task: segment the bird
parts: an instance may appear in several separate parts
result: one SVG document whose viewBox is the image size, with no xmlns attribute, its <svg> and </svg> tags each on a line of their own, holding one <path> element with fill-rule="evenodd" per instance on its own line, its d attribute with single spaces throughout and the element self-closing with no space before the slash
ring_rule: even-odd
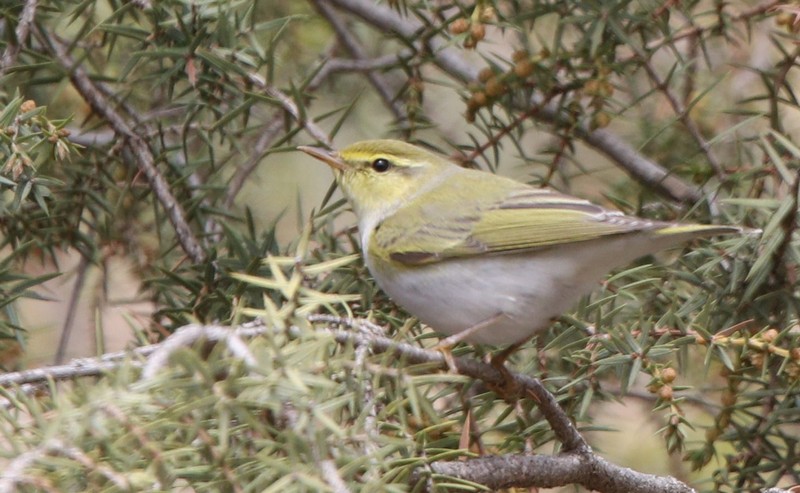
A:
<svg viewBox="0 0 800 493">
<path fill-rule="evenodd" d="M 366 266 L 380 288 L 408 312 L 446 338 L 439 346 L 448 348 L 460 342 L 515 348 L 552 324 L 553 320 L 590 292 L 612 270 L 638 258 L 704 236 L 743 233 L 739 226 L 690 224 L 659 221 L 627 215 L 548 188 L 540 188 L 488 172 L 461 167 L 443 155 L 402 141 L 383 139 L 356 142 L 338 151 L 304 145 L 297 148 L 331 167 L 339 185 L 357 217 L 361 249 Z"/>
</svg>

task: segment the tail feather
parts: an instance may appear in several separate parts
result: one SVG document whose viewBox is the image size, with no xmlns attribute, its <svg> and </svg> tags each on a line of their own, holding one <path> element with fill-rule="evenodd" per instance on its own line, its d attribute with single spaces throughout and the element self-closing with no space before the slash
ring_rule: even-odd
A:
<svg viewBox="0 0 800 493">
<path fill-rule="evenodd" d="M 737 226 L 715 225 L 689 224 L 675 224 L 657 230 L 657 235 L 683 235 L 710 236 L 730 234 L 742 234 L 744 229 Z"/>
</svg>

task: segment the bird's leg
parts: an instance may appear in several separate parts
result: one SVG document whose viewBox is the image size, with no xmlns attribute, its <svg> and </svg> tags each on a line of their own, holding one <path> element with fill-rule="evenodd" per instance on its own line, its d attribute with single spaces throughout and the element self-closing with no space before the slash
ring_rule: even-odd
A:
<svg viewBox="0 0 800 493">
<path fill-rule="evenodd" d="M 515 399 L 519 392 L 519 387 L 514 377 L 504 364 L 510 356 L 532 338 L 527 338 L 519 342 L 512 344 L 491 358 L 490 363 L 497 371 L 501 373 L 504 382 L 498 386 L 493 386 L 492 390 L 508 402 Z"/>
<path fill-rule="evenodd" d="M 500 352 L 495 355 L 491 357 L 491 365 L 499 371 L 504 372 L 508 372 L 505 366 L 505 363 L 510 356 L 531 339 L 527 338 L 519 342 L 512 344 Z"/>
<path fill-rule="evenodd" d="M 443 339 L 432 348 L 442 354 L 449 369 L 453 373 L 457 373 L 457 367 L 451 351 L 453 347 L 459 343 L 464 341 L 474 334 L 490 326 L 500 319 L 505 314 L 499 313 L 490 318 L 476 324 L 462 331 Z"/>
</svg>

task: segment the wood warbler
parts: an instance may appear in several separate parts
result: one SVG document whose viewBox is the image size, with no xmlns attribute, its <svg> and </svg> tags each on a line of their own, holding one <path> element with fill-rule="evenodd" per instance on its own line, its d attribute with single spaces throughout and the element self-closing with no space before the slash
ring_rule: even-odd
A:
<svg viewBox="0 0 800 493">
<path fill-rule="evenodd" d="M 337 152 L 304 146 L 297 148 L 328 164 L 357 216 L 364 261 L 380 287 L 409 312 L 436 331 L 469 342 L 496 345 L 521 343 L 545 327 L 593 288 L 611 270 L 637 258 L 698 237 L 741 232 L 739 227 L 661 222 L 623 215 L 574 197 L 485 172 L 460 167 L 442 156 L 411 144 L 392 140 L 372 140 L 355 143 Z"/>
</svg>

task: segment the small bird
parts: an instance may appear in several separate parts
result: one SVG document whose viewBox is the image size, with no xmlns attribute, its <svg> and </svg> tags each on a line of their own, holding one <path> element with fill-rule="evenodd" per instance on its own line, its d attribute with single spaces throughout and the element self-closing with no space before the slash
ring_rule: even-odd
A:
<svg viewBox="0 0 800 493">
<path fill-rule="evenodd" d="M 360 238 L 365 264 L 379 285 L 394 301 L 439 333 L 451 336 L 445 340 L 449 346 L 461 341 L 493 345 L 519 345 L 547 327 L 582 296 L 590 292 L 609 271 L 642 256 L 700 237 L 743 232 L 740 227 L 662 222 L 629 216 L 550 189 L 535 187 L 490 173 L 461 167 L 441 155 L 404 142 L 392 140 L 369 140 L 352 144 L 338 152 L 305 146 L 297 148 L 329 165 L 358 218 Z"/>
</svg>

